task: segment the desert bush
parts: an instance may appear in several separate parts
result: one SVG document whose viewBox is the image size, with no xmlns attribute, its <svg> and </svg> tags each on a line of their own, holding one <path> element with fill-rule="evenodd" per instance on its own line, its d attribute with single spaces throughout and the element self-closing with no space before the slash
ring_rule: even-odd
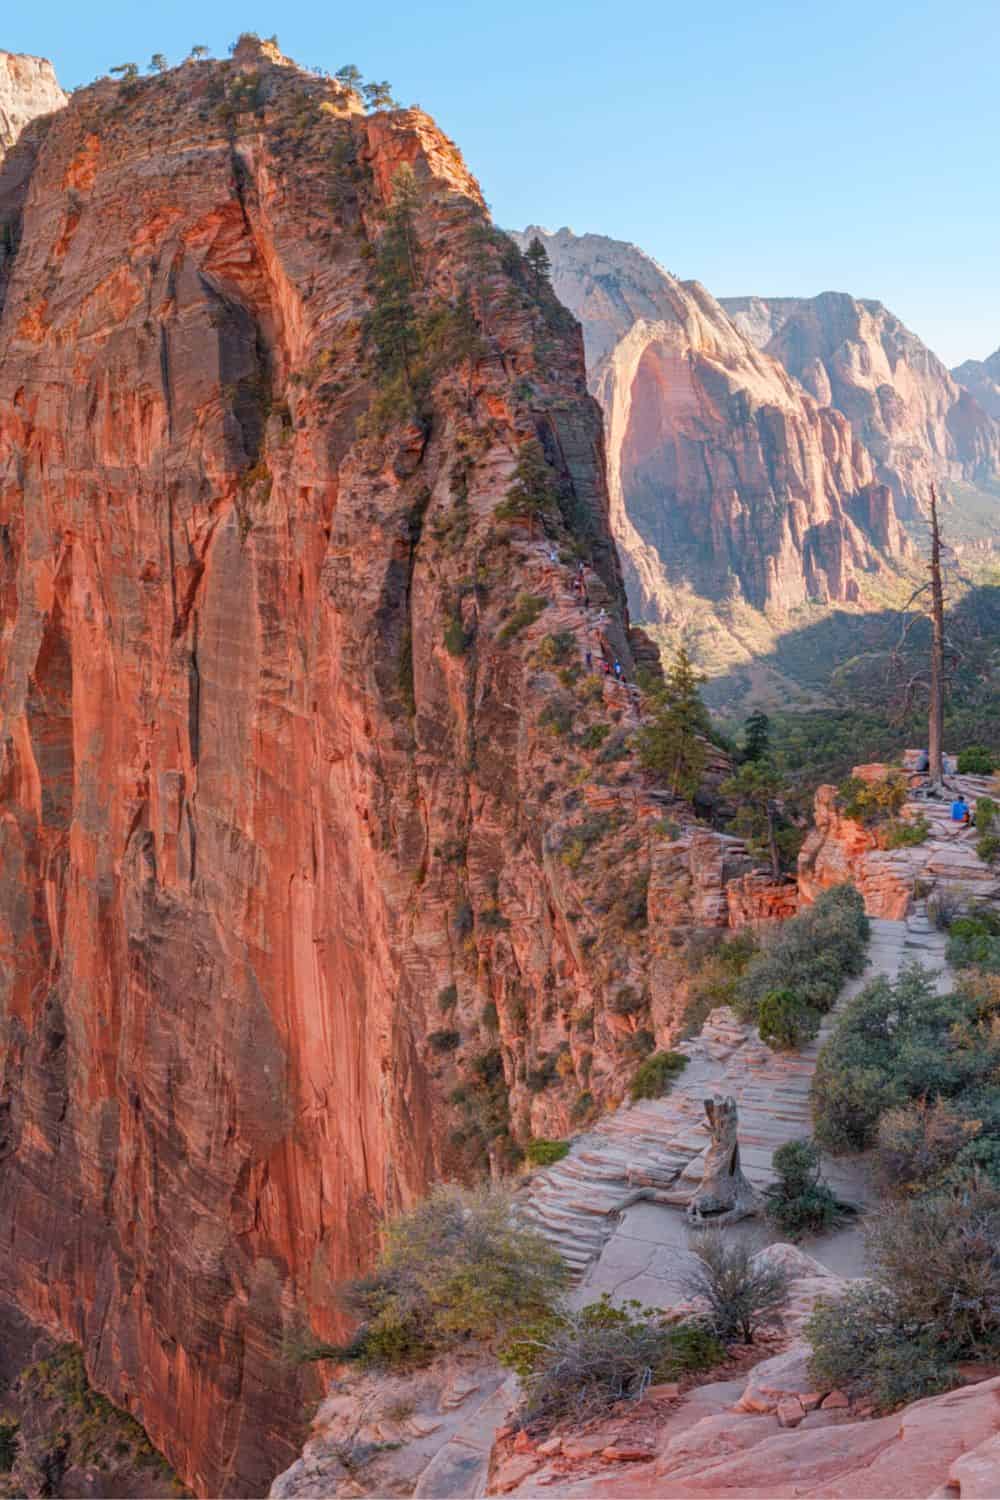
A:
<svg viewBox="0 0 1000 1500">
<path fill-rule="evenodd" d="M 957 764 L 959 774 L 980 775 L 991 775 L 995 767 L 995 758 L 993 754 L 988 748 L 981 745 L 974 745 L 966 748 L 959 753 Z"/>
<path fill-rule="evenodd" d="M 965 1359 L 1000 1353 L 1000 1193 L 992 1186 L 972 1183 L 954 1190 L 896 1202 L 871 1221 L 866 1232 L 867 1253 L 875 1279 L 891 1289 L 903 1318 L 934 1333 L 943 1342 L 952 1340 Z"/>
<path fill-rule="evenodd" d="M 862 973 L 870 927 L 861 896 L 851 885 L 843 885 L 824 892 L 812 907 L 779 925 L 760 954 L 750 962 L 736 992 L 737 1009 L 748 1019 L 756 1019 L 758 1006 L 774 990 L 791 989 L 802 1004 L 822 1013 L 830 1009 L 846 977 Z"/>
<path fill-rule="evenodd" d="M 889 1190 L 918 1191 L 933 1183 L 954 1164 L 964 1146 L 978 1132 L 979 1124 L 963 1117 L 949 1100 L 938 1097 L 932 1100 L 923 1098 L 885 1110 L 878 1121 L 875 1160 L 875 1171 L 882 1185 Z"/>
<path fill-rule="evenodd" d="M 899 819 L 890 821 L 882 832 L 881 843 L 884 848 L 889 850 L 920 845 L 927 841 L 931 831 L 927 817 L 922 814 L 912 820 Z"/>
<path fill-rule="evenodd" d="M 907 795 L 907 780 L 900 774 L 895 774 L 878 781 L 870 782 L 851 776 L 838 787 L 838 804 L 845 817 L 868 826 L 873 826 L 894 817 L 905 803 Z"/>
<path fill-rule="evenodd" d="M 715 1335 L 725 1343 L 740 1339 L 748 1346 L 762 1327 L 779 1322 L 789 1294 L 789 1279 L 784 1270 L 758 1259 L 753 1246 L 745 1241 L 728 1239 L 722 1231 L 709 1229 L 692 1238 L 690 1249 L 696 1261 L 683 1278 L 685 1293 L 708 1304 L 707 1321 Z"/>
<path fill-rule="evenodd" d="M 428 1044 L 432 1051 L 439 1054 L 446 1054 L 454 1051 L 461 1045 L 461 1034 L 457 1030 L 447 1029 L 431 1032 L 428 1036 Z"/>
<path fill-rule="evenodd" d="M 502 1338 L 515 1326 L 551 1316 L 568 1277 L 565 1263 L 541 1236 L 515 1224 L 508 1196 L 492 1187 L 473 1190 L 440 1186 L 417 1207 L 394 1220 L 387 1229 L 383 1248 L 373 1273 L 345 1285 L 340 1291 L 345 1307 L 362 1319 L 359 1333 L 340 1354 L 377 1367 L 404 1367 L 425 1362 L 441 1351 L 470 1338 L 486 1342 Z"/>
<path fill-rule="evenodd" d="M 991 831 L 982 834 L 978 839 L 976 845 L 976 852 L 978 856 L 984 863 L 991 864 L 997 861 L 1000 856 L 1000 835 Z"/>
<path fill-rule="evenodd" d="M 878 1411 L 890 1411 L 904 1403 L 946 1390 L 953 1382 L 952 1364 L 955 1351 L 931 1332 L 905 1318 L 891 1292 L 882 1286 L 865 1283 L 851 1287 L 841 1299 L 819 1301 L 804 1329 L 812 1346 L 811 1371 L 817 1386 L 841 1389 L 855 1399 L 869 1400 Z"/>
<path fill-rule="evenodd" d="M 782 1233 L 794 1242 L 805 1233 L 817 1233 L 830 1229 L 850 1208 L 836 1197 L 822 1178 L 819 1148 L 809 1138 L 785 1143 L 774 1154 L 772 1163 L 778 1179 L 767 1191 L 767 1213 Z"/>
<path fill-rule="evenodd" d="M 525 1400 L 518 1417 L 524 1426 L 546 1427 L 567 1417 L 578 1423 L 605 1414 L 620 1401 L 641 1399 L 650 1384 L 674 1378 L 687 1371 L 709 1369 L 725 1357 L 724 1347 L 705 1323 L 694 1320 L 671 1326 L 664 1323 L 661 1311 L 642 1307 L 634 1300 L 623 1308 L 613 1306 L 606 1294 L 600 1301 L 565 1315 L 511 1346 L 502 1357 L 524 1376 Z"/>
<path fill-rule="evenodd" d="M 643 1099 L 660 1097 L 665 1093 L 680 1071 L 687 1066 L 688 1059 L 685 1054 L 672 1051 L 658 1051 L 645 1058 L 639 1065 L 633 1077 L 630 1088 L 630 1094 L 633 1102 Z"/>
<path fill-rule="evenodd" d="M 760 1002 L 758 1009 L 758 1026 L 761 1040 L 778 1049 L 794 1049 L 817 1033 L 820 1022 L 819 1013 L 811 1006 L 803 1002 L 796 993 L 788 989 L 770 991 Z"/>
<path fill-rule="evenodd" d="M 975 823 L 978 830 L 983 833 L 993 830 L 998 820 L 998 815 L 1000 808 L 994 799 L 985 795 L 977 798 L 975 809 Z"/>
<path fill-rule="evenodd" d="M 927 914 L 938 930 L 948 930 L 955 918 L 959 916 L 965 904 L 965 894 L 959 886 L 940 885 L 933 890 L 927 900 Z"/>
<path fill-rule="evenodd" d="M 561 1160 L 568 1154 L 569 1144 L 565 1141 L 542 1138 L 535 1138 L 525 1144 L 525 1156 L 529 1163 L 536 1166 L 546 1166 L 551 1165 Z"/>
</svg>

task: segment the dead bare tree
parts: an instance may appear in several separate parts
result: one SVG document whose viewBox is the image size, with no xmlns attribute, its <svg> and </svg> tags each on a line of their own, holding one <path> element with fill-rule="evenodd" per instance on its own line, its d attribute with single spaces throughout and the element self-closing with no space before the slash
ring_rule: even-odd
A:
<svg viewBox="0 0 1000 1500">
<path fill-rule="evenodd" d="M 928 692 L 928 774 L 931 792 L 943 789 L 943 734 L 944 700 L 947 683 L 946 653 L 957 663 L 963 655 L 948 637 L 945 627 L 945 595 L 943 557 L 948 548 L 942 538 L 936 486 L 932 484 L 930 490 L 929 523 L 930 557 L 927 565 L 928 577 L 913 592 L 901 611 L 904 621 L 899 638 L 891 655 L 892 669 L 901 676 L 905 667 L 904 649 L 912 629 L 919 622 L 929 618 L 931 634 L 929 662 L 909 674 L 903 683 L 900 716 L 906 717 L 918 688 Z M 918 600 L 923 598 L 926 602 L 923 607 L 911 613 Z"/>
</svg>

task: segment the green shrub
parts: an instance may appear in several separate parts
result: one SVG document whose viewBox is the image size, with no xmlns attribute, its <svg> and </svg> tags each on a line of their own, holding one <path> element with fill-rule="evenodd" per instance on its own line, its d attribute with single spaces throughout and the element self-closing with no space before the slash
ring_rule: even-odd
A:
<svg viewBox="0 0 1000 1500">
<path fill-rule="evenodd" d="M 949 938 L 946 950 L 946 958 L 955 968 L 979 967 L 990 973 L 1000 972 L 1000 918 L 996 913 L 980 907 L 971 915 L 954 919 L 949 929 Z"/>
<path fill-rule="evenodd" d="M 890 1291 L 882 1286 L 863 1283 L 850 1287 L 842 1299 L 819 1301 L 804 1329 L 812 1347 L 811 1372 L 818 1387 L 841 1389 L 853 1398 L 867 1400 L 880 1412 L 890 1411 L 907 1402 L 940 1393 L 954 1383 L 952 1367 L 953 1352 L 949 1345 L 904 1317 Z"/>
<path fill-rule="evenodd" d="M 641 1399 L 650 1383 L 672 1379 L 684 1372 L 711 1368 L 725 1357 L 725 1349 L 703 1321 L 667 1326 L 659 1310 L 644 1308 L 633 1300 L 623 1308 L 613 1306 L 606 1293 L 600 1301 L 564 1314 L 508 1348 L 501 1357 L 523 1374 L 525 1397 L 517 1418 L 522 1425 L 540 1429 L 569 1418 L 575 1425 L 605 1415 L 620 1401 Z"/>
<path fill-rule="evenodd" d="M 1000 856 L 1000 835 L 993 832 L 986 832 L 979 837 L 976 844 L 976 852 L 980 860 L 988 864 L 995 863 Z"/>
<path fill-rule="evenodd" d="M 499 632 L 498 638 L 501 643 L 506 644 L 516 637 L 522 630 L 527 628 L 537 620 L 548 604 L 548 600 L 542 596 L 524 593 L 519 595 L 513 612 Z"/>
<path fill-rule="evenodd" d="M 630 1089 L 631 1098 L 633 1102 L 644 1099 L 660 1097 L 664 1094 L 679 1072 L 686 1066 L 689 1060 L 685 1054 L 672 1051 L 659 1051 L 646 1058 L 638 1067 L 633 1077 Z"/>
<path fill-rule="evenodd" d="M 975 811 L 975 826 L 981 833 L 985 833 L 993 829 L 997 822 L 1000 808 L 995 800 L 985 795 L 980 797 L 976 800 Z"/>
<path fill-rule="evenodd" d="M 598 750 L 611 731 L 611 726 L 605 723 L 598 723 L 589 726 L 580 736 L 579 741 L 581 748 L 589 750 Z"/>
<path fill-rule="evenodd" d="M 456 1030 L 448 1029 L 431 1032 L 428 1036 L 428 1044 L 433 1052 L 440 1054 L 446 1054 L 454 1051 L 461 1045 L 461 1033 Z"/>
<path fill-rule="evenodd" d="M 880 1116 L 887 1110 L 935 1091 L 951 1096 L 991 1067 L 989 1048 L 958 1049 L 955 1025 L 973 1019 L 976 1002 L 938 994 L 933 976 L 912 964 L 894 983 L 880 976 L 847 1005 L 831 1037 L 820 1051 L 812 1088 L 815 1135 L 821 1146 L 835 1153 L 866 1150 L 874 1144 Z"/>
<path fill-rule="evenodd" d="M 749 1346 L 762 1327 L 779 1322 L 789 1296 L 789 1278 L 784 1270 L 758 1259 L 753 1246 L 745 1241 L 729 1240 L 721 1230 L 709 1229 L 698 1234 L 690 1244 L 695 1264 L 683 1277 L 683 1289 L 690 1297 L 704 1300 L 708 1306 L 707 1322 L 718 1338 L 725 1343 L 740 1339 Z"/>
<path fill-rule="evenodd" d="M 542 1138 L 535 1138 L 527 1143 L 525 1147 L 525 1156 L 529 1163 L 536 1166 L 549 1166 L 563 1159 L 569 1153 L 569 1144 L 565 1141 Z"/>
<path fill-rule="evenodd" d="M 472 1190 L 440 1186 L 416 1208 L 391 1222 L 374 1272 L 341 1288 L 344 1305 L 363 1320 L 358 1334 L 342 1355 L 378 1367 L 398 1368 L 425 1362 L 437 1353 L 471 1339 L 488 1342 L 506 1337 L 514 1327 L 551 1316 L 568 1279 L 565 1264 L 541 1236 L 516 1225 L 508 1196 L 492 1188 Z"/>
<path fill-rule="evenodd" d="M 823 892 L 814 905 L 776 928 L 761 953 L 750 962 L 736 992 L 737 1008 L 746 1019 L 756 1019 L 758 1007 L 765 996 L 776 990 L 792 990 L 801 1004 L 821 1013 L 830 1010 L 846 978 L 862 973 L 870 927 L 861 896 L 851 885 L 843 885 Z"/>
<path fill-rule="evenodd" d="M 458 657 L 464 655 L 471 640 L 467 634 L 460 614 L 456 612 L 449 619 L 444 632 L 444 644 L 451 655 Z"/>
<path fill-rule="evenodd" d="M 790 989 L 773 990 L 761 1000 L 758 1010 L 758 1026 L 761 1040 L 778 1049 L 794 1049 L 804 1041 L 812 1038 L 819 1029 L 820 1019 L 818 1012 L 804 1002 Z"/>
<path fill-rule="evenodd" d="M 438 1004 L 439 1008 L 442 1012 L 446 1012 L 456 1006 L 458 999 L 458 995 L 457 986 L 452 983 L 442 988 L 438 993 Z"/>
<path fill-rule="evenodd" d="M 881 841 L 884 848 L 889 850 L 920 845 L 927 841 L 931 831 L 927 817 L 921 814 L 913 820 L 892 820 L 885 826 Z"/>
<path fill-rule="evenodd" d="M 992 752 L 986 747 L 979 745 L 975 745 L 966 748 L 959 753 L 957 764 L 959 774 L 980 775 L 991 775 L 995 767 L 995 759 Z"/>
<path fill-rule="evenodd" d="M 784 1143 L 774 1154 L 772 1162 L 778 1181 L 767 1189 L 768 1215 L 784 1235 L 794 1242 L 806 1233 L 818 1233 L 830 1229 L 850 1209 L 836 1197 L 822 1179 L 819 1148 L 810 1139 Z"/>
</svg>

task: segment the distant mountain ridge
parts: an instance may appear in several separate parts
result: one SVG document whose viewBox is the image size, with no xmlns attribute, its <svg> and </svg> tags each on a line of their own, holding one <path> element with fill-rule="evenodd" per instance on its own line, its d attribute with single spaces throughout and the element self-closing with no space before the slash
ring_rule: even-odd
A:
<svg viewBox="0 0 1000 1500">
<path fill-rule="evenodd" d="M 889 491 L 878 481 L 871 459 L 842 414 L 821 405 L 729 318 L 718 302 L 697 282 L 680 282 L 637 247 L 597 235 L 577 235 L 565 228 L 552 235 L 534 226 L 514 236 L 523 249 L 536 234 L 550 254 L 554 290 L 583 324 L 590 386 L 605 411 L 613 526 L 623 557 L 633 609 L 647 621 L 668 622 L 676 616 L 678 586 L 686 585 L 708 601 L 741 602 L 778 618 L 811 602 L 858 602 L 864 577 L 878 574 L 903 557 L 905 546 Z"/>
<path fill-rule="evenodd" d="M 913 524 L 925 513 L 931 482 L 990 487 L 1000 472 L 1000 389 L 993 412 L 969 381 L 962 383 L 883 303 L 836 292 L 826 292 L 811 298 L 721 298 L 720 304 L 740 329 L 787 370 L 822 405 L 833 406 L 848 417 L 856 435 L 870 453 L 879 479 L 891 488 L 900 516 Z"/>
<path fill-rule="evenodd" d="M 1000 421 L 1000 348 L 984 361 L 968 360 L 951 370 L 954 379 L 967 390 L 994 419 Z"/>
</svg>

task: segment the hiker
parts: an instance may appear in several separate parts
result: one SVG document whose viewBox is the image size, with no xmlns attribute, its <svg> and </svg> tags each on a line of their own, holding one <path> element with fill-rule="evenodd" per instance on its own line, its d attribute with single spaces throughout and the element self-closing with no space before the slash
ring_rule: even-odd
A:
<svg viewBox="0 0 1000 1500">
<path fill-rule="evenodd" d="M 951 821 L 966 824 L 969 820 L 969 809 L 963 795 L 959 794 L 953 802 L 951 806 Z"/>
<path fill-rule="evenodd" d="M 614 672 L 617 680 L 622 681 L 622 669 L 620 661 L 617 658 L 614 663 Z"/>
<path fill-rule="evenodd" d="M 588 649 L 585 656 L 586 668 L 589 674 L 592 670 L 592 651 Z"/>
<path fill-rule="evenodd" d="M 603 659 L 602 664 L 605 677 L 610 675 L 611 669 L 609 662 L 605 659 Z"/>
</svg>

